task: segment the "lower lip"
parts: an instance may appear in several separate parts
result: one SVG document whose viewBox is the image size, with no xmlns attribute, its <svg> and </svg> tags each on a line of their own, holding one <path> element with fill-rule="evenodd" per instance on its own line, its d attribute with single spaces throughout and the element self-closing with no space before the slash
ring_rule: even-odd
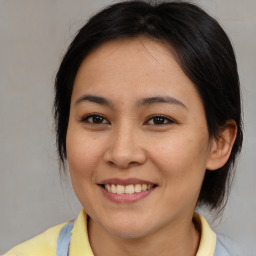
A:
<svg viewBox="0 0 256 256">
<path fill-rule="evenodd" d="M 149 190 L 144 191 L 136 193 L 130 194 L 121 194 L 111 193 L 104 189 L 103 187 L 99 186 L 105 196 L 112 201 L 116 203 L 122 204 L 133 203 L 138 201 L 146 197 L 152 193 L 154 191 L 155 187 L 154 187 Z"/>
</svg>

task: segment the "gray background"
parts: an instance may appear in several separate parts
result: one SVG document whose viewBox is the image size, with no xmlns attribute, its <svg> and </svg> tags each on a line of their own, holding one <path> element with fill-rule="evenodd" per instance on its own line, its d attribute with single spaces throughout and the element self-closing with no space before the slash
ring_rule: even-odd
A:
<svg viewBox="0 0 256 256">
<path fill-rule="evenodd" d="M 51 110 L 53 98 L 53 88 L 54 76 L 60 62 L 61 57 L 77 29 L 93 14 L 100 8 L 114 1 L 56 0 L 0 0 L 0 161 L 1 165 L 0 180 L 0 254 L 17 244 L 43 231 L 49 227 L 76 217 L 80 207 L 74 195 L 68 178 L 59 176 L 57 156 L 54 144 L 53 124 Z M 256 64 L 256 0 L 202 0 L 193 2 L 198 3 L 219 21 L 231 38 L 237 57 L 241 81 L 244 105 L 245 135 L 244 147 L 237 169 L 237 173 L 229 203 L 222 218 L 212 224 L 217 231 L 228 234 L 234 239 L 238 241 L 247 252 L 243 255 L 256 255 L 256 173 L 255 169 L 256 123 L 255 111 L 256 107 Z"/>
</svg>

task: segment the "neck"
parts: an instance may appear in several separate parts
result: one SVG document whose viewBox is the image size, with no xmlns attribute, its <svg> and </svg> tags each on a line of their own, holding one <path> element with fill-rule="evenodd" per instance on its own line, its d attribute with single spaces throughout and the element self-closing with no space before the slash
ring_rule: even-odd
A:
<svg viewBox="0 0 256 256">
<path fill-rule="evenodd" d="M 90 218 L 88 225 L 90 243 L 95 256 L 110 256 L 114 255 L 125 256 L 147 256 L 155 255 L 162 256 L 195 256 L 199 246 L 200 232 L 195 226 L 191 218 L 189 222 L 183 221 L 175 225 L 166 226 L 162 229 L 147 235 L 147 236 L 139 238 L 122 238 L 111 235 L 99 225 Z"/>
</svg>

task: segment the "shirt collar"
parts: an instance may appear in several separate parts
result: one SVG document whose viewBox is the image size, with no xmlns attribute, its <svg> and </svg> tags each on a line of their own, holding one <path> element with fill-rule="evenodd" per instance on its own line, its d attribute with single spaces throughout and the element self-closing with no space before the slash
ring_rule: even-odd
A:
<svg viewBox="0 0 256 256">
<path fill-rule="evenodd" d="M 216 243 L 216 235 L 209 225 L 205 218 L 201 215 L 195 212 L 193 218 L 197 224 L 198 225 L 199 225 L 201 233 L 200 236 L 200 241 L 198 250 L 196 256 L 213 256 L 214 254 Z"/>
<path fill-rule="evenodd" d="M 90 247 L 88 234 L 87 227 L 87 216 L 83 209 L 80 213 L 74 224 L 74 227 L 72 231 L 72 235 L 71 237 L 69 255 L 72 256 L 85 256 L 83 255 L 90 256 L 94 256 L 91 247 Z"/>
<path fill-rule="evenodd" d="M 90 245 L 89 240 L 87 228 L 87 216 L 83 209 L 79 215 L 75 222 L 70 243 L 70 256 L 94 256 Z M 198 250 L 196 256 L 213 256 L 215 248 L 216 242 L 216 235 L 210 227 L 204 217 L 197 213 L 194 213 L 193 220 L 199 225 L 201 233 L 200 242 Z"/>
</svg>

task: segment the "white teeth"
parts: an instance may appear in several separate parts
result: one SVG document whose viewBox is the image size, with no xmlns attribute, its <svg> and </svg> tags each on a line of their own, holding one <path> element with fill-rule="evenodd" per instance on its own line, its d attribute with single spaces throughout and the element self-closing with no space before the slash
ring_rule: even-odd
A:
<svg viewBox="0 0 256 256">
<path fill-rule="evenodd" d="M 147 185 L 147 188 L 148 190 L 152 188 L 154 186 L 150 184 L 151 185 Z"/>
<path fill-rule="evenodd" d="M 135 187 L 135 192 L 138 193 L 142 191 L 142 187 L 141 184 L 136 184 Z"/>
<path fill-rule="evenodd" d="M 130 194 L 134 193 L 134 185 L 129 185 L 125 187 L 125 192 L 126 194 Z"/>
<path fill-rule="evenodd" d="M 117 193 L 116 189 L 116 185 L 112 184 L 111 186 L 111 190 L 109 192 L 113 193 Z"/>
<path fill-rule="evenodd" d="M 108 192 L 111 192 L 111 188 L 109 184 L 108 183 L 105 187 Z"/>
<path fill-rule="evenodd" d="M 117 185 L 116 188 L 116 193 L 119 194 L 124 194 L 125 190 L 125 187 L 122 185 Z"/>
<path fill-rule="evenodd" d="M 151 184 L 134 184 L 136 185 L 131 184 L 126 186 L 121 185 L 109 184 L 105 184 L 104 186 L 107 191 L 111 193 L 124 194 L 128 194 L 139 193 L 143 191 L 149 190 L 154 186 Z"/>
<path fill-rule="evenodd" d="M 147 186 L 148 185 L 144 184 L 142 186 L 142 191 L 146 191 L 147 190 Z"/>
</svg>

